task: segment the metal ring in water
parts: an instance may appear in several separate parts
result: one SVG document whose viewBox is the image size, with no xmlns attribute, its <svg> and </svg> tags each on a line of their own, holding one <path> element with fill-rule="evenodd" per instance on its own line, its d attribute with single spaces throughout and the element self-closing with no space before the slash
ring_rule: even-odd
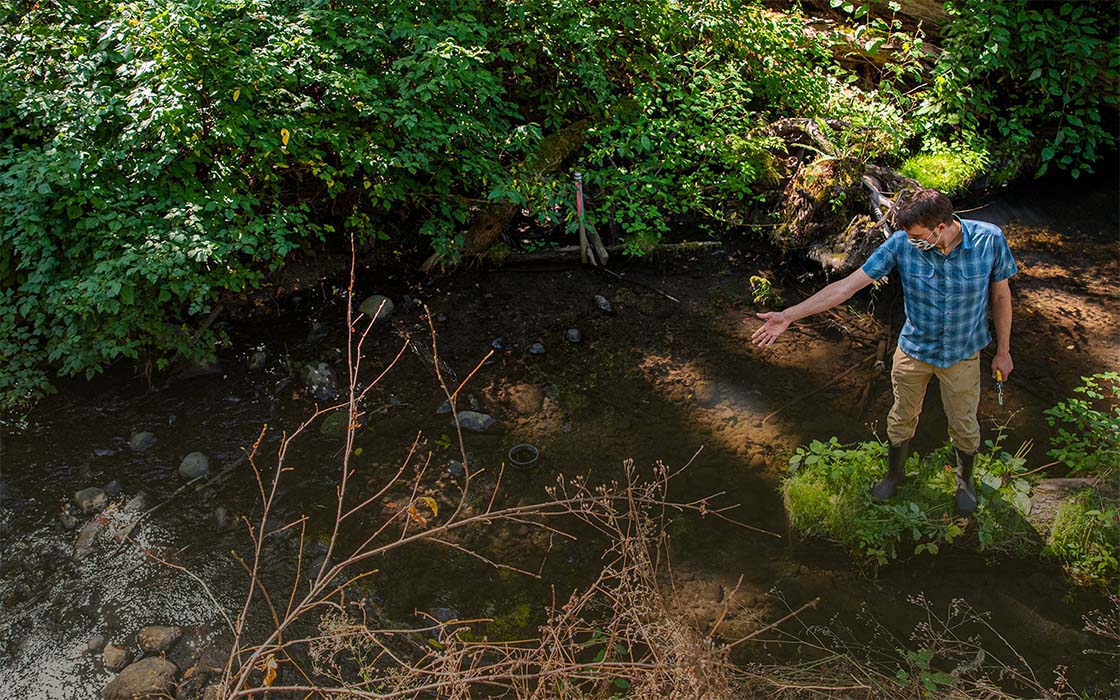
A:
<svg viewBox="0 0 1120 700">
<path fill-rule="evenodd" d="M 521 443 L 510 448 L 508 455 L 509 460 L 512 466 L 518 469 L 525 470 L 530 468 L 536 464 L 539 458 L 539 449 L 533 445 L 528 443 Z"/>
</svg>

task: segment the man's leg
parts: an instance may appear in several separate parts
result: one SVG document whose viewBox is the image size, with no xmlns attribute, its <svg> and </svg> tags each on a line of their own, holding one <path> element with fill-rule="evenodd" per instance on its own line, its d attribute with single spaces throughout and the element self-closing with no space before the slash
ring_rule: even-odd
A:
<svg viewBox="0 0 1120 700">
<path fill-rule="evenodd" d="M 872 488 L 872 497 L 879 502 L 889 499 L 905 478 L 905 464 L 909 450 L 909 442 L 915 433 L 926 389 L 933 372 L 933 366 L 906 355 L 901 349 L 895 348 L 891 377 L 894 402 L 887 419 L 887 433 L 890 444 L 887 475 Z"/>
<path fill-rule="evenodd" d="M 949 434 L 955 447 L 957 466 L 957 489 L 955 498 L 957 510 L 963 515 L 970 515 L 975 511 L 977 500 L 973 479 L 973 471 L 976 454 L 980 445 L 980 433 L 977 415 L 980 391 L 979 353 L 950 367 L 938 370 L 937 375 L 941 385 L 941 396 L 949 427 Z"/>
</svg>

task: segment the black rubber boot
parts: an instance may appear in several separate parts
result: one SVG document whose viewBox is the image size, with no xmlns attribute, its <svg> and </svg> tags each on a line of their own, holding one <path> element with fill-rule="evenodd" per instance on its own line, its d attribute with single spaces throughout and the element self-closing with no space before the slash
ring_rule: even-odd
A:
<svg viewBox="0 0 1120 700">
<path fill-rule="evenodd" d="M 976 455 L 975 453 L 968 454 L 956 449 L 955 451 L 957 465 L 956 474 L 957 488 L 955 496 L 955 504 L 958 513 L 964 516 L 970 516 L 975 512 L 977 505 L 977 496 L 973 480 L 973 473 Z"/>
<path fill-rule="evenodd" d="M 871 492 L 872 498 L 879 503 L 885 502 L 893 496 L 897 488 L 905 479 L 905 464 L 909 454 L 909 440 L 897 445 L 889 444 L 888 461 L 888 474 L 874 486 Z"/>
</svg>

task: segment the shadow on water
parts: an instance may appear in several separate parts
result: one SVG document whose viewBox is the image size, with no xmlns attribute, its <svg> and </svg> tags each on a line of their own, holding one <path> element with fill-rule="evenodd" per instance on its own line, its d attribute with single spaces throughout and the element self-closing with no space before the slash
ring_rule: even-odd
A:
<svg viewBox="0 0 1120 700">
<path fill-rule="evenodd" d="M 496 434 L 467 434 L 465 447 L 491 486 L 513 443 L 532 442 L 542 451 L 534 470 L 504 470 L 501 502 L 539 499 L 560 474 L 602 481 L 619 477 L 626 459 L 648 474 L 659 461 L 674 468 L 690 464 L 669 492 L 681 500 L 719 494 L 719 503 L 740 504 L 730 515 L 777 538 L 711 518 L 676 516 L 670 526 L 676 596 L 700 626 L 708 626 L 733 602 L 722 628 L 729 639 L 744 635 L 817 597 L 823 602 L 800 617 L 802 623 L 855 622 L 868 609 L 898 639 L 906 639 L 925 613 L 909 600 L 921 597 L 934 609 L 947 609 L 958 596 L 989 617 L 1041 676 L 1064 663 L 1074 679 L 1103 684 L 1116 674 L 1080 651 L 1093 642 L 1081 630 L 1081 614 L 1104 603 L 1095 593 L 1066 589 L 1059 573 L 1036 562 L 998 561 L 958 551 L 869 572 L 832 547 L 790 543 L 775 480 L 791 448 L 815 438 L 869 439 L 879 432 L 889 403 L 889 378 L 868 359 L 902 324 L 891 289 L 855 301 L 853 311 L 803 325 L 783 344 L 762 352 L 748 344 L 754 325 L 748 278 L 769 264 L 751 250 L 719 251 L 616 268 L 641 286 L 575 269 L 467 271 L 427 287 L 369 291 L 420 295 L 439 315 L 440 357 L 464 377 L 501 336 L 505 345 L 468 385 L 460 410 L 474 402 L 501 420 Z M 177 465 L 188 452 L 205 451 L 215 472 L 234 463 L 267 423 L 263 465 L 279 440 L 313 410 L 299 367 L 323 360 L 342 373 L 343 314 L 336 301 L 314 306 L 309 299 L 269 321 L 231 326 L 234 345 L 221 353 L 222 372 L 150 388 L 121 369 L 42 402 L 19 430 L 6 429 L 2 447 L 0 685 L 22 697 L 92 698 L 112 676 L 87 648 L 91 636 L 124 643 L 144 624 L 179 624 L 211 633 L 222 626 L 212 603 L 192 580 L 145 557 L 144 549 L 198 572 L 225 609 L 236 608 L 246 581 L 229 550 L 246 550 L 241 517 L 258 513 L 256 482 L 243 464 L 218 488 L 181 488 Z M 985 427 L 1007 425 L 1009 446 L 1034 437 L 1033 464 L 1042 465 L 1046 430 L 1042 412 L 1118 349 L 1103 315 L 1084 319 L 1081 338 L 1040 299 L 1054 286 L 1046 265 L 1070 263 L 1088 271 L 1115 269 L 1115 258 L 1072 251 L 1070 241 L 1115 241 L 1115 186 L 1081 189 L 1081 207 L 1063 193 L 1027 188 L 1002 194 L 968 215 L 1007 227 L 1020 260 L 1025 347 L 1004 408 L 987 385 L 980 405 Z M 602 564 L 601 542 L 588 532 L 575 545 L 549 545 L 524 530 L 484 532 L 474 541 L 486 553 L 540 572 L 540 579 L 509 575 L 454 551 L 425 545 L 372 563 L 379 570 L 362 591 L 392 618 L 413 621 L 417 610 L 500 618 L 508 631 L 533 627 L 549 602 L 594 578 Z M 358 436 L 357 489 L 368 490 L 397 468 L 419 432 L 435 495 L 454 494 L 452 431 L 429 365 L 408 352 L 370 398 L 377 412 Z M 309 557 L 314 558 L 332 521 L 340 442 L 314 425 L 294 448 L 276 524 L 307 514 Z M 58 517 L 77 489 L 118 483 L 121 503 L 143 490 L 149 504 L 164 504 L 133 532 L 139 547 L 101 545 L 78 563 L 72 559 L 74 544 L 89 515 L 67 530 Z M 917 442 L 920 451 L 940 445 L 946 426 L 935 392 L 930 390 Z M 366 361 L 380 368 L 398 352 L 402 336 L 385 331 L 370 338 Z M 290 574 L 291 540 L 267 555 L 278 581 Z M 781 285 L 788 304 L 820 285 L 791 278 Z M 127 444 L 134 431 L 152 431 L 158 442 L 138 453 Z M 596 293 L 611 298 L 615 311 L 603 314 L 590 301 Z M 419 309 L 397 311 L 401 328 L 419 322 Z M 749 648 L 744 657 L 788 653 L 774 646 Z M 1096 289 L 1082 289 L 1084 314 L 1093 313 Z M 582 343 L 568 344 L 562 336 L 571 326 L 582 329 Z M 529 411 L 516 406 L 525 392 L 537 399 Z M 548 349 L 542 356 L 526 352 L 537 341 Z M 681 300 L 671 303 L 650 286 Z"/>
</svg>

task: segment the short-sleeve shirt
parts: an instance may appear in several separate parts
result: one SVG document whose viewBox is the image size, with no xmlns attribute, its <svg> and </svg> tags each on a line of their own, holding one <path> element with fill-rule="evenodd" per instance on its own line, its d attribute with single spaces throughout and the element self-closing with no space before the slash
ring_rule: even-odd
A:
<svg viewBox="0 0 1120 700">
<path fill-rule="evenodd" d="M 923 251 L 910 244 L 905 231 L 897 231 L 873 252 L 861 269 L 871 278 L 878 280 L 897 268 L 903 289 L 906 321 L 898 340 L 899 347 L 910 356 L 939 367 L 947 367 L 969 358 L 991 342 L 988 320 L 990 285 L 1012 277 L 1018 270 L 1002 231 L 996 226 L 985 222 L 957 219 L 962 225 L 962 242 L 946 256 L 937 250 Z"/>
</svg>

